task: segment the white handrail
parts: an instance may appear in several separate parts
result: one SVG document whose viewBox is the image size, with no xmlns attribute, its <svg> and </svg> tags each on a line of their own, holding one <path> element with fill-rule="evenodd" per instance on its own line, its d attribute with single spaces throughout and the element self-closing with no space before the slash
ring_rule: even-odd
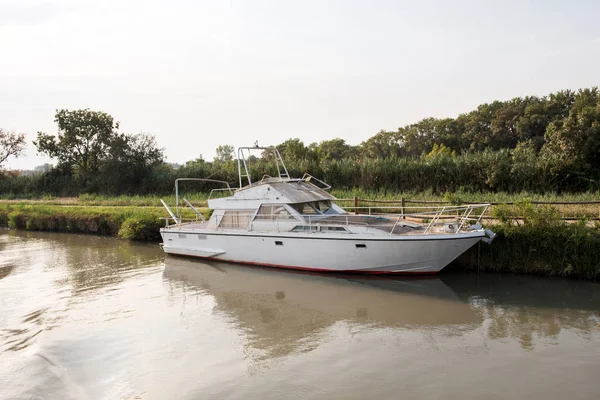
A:
<svg viewBox="0 0 600 400">
<path fill-rule="evenodd" d="M 448 225 L 448 219 L 452 219 L 450 231 L 456 233 L 464 229 L 467 224 L 471 225 L 478 224 L 488 209 L 489 204 L 479 204 L 475 205 L 446 206 L 434 211 L 431 207 L 407 207 L 416 211 L 402 214 L 394 213 L 384 214 L 380 217 L 361 215 L 368 219 L 350 218 L 354 215 L 349 213 L 339 214 L 301 214 L 294 217 L 287 214 L 284 219 L 275 213 L 264 213 L 252 212 L 241 214 L 236 213 L 236 217 L 248 218 L 248 223 L 242 229 L 254 230 L 254 224 L 259 221 L 272 221 L 277 232 L 282 230 L 282 223 L 287 222 L 293 225 L 296 224 L 320 227 L 325 226 L 348 226 L 352 225 L 368 227 L 383 228 L 387 231 L 391 227 L 389 234 L 393 234 L 399 224 L 402 217 L 406 217 L 418 219 L 429 219 L 428 223 L 423 225 L 425 229 L 416 231 L 415 233 L 429 234 L 433 232 L 435 226 Z M 223 215 L 216 215 L 211 221 L 211 226 L 215 223 L 215 229 L 239 227 L 237 223 L 231 226 L 226 226 L 221 223 Z M 171 212 L 171 217 L 178 226 L 183 220 Z M 399 207 L 381 206 L 377 210 L 396 209 Z M 384 218 L 387 220 L 378 222 L 368 218 Z M 448 227 L 443 231 L 448 233 Z M 369 207 L 356 207 L 364 209 Z M 169 211 L 163 201 L 165 208 Z M 419 208 L 424 209 L 418 212 Z M 169 222 L 167 219 L 167 227 Z"/>
</svg>

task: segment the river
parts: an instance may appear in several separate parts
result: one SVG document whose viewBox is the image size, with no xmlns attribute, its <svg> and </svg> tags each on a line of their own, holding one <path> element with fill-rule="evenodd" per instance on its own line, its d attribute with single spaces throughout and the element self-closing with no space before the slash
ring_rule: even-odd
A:
<svg viewBox="0 0 600 400">
<path fill-rule="evenodd" d="M 0 231 L 0 399 L 400 399 L 596 399 L 600 397 L 600 285 L 590 282 L 497 274 L 471 275 L 449 273 L 426 279 L 378 278 L 305 274 L 164 256 L 156 244 L 132 243 L 111 238 L 62 234 Z"/>
</svg>

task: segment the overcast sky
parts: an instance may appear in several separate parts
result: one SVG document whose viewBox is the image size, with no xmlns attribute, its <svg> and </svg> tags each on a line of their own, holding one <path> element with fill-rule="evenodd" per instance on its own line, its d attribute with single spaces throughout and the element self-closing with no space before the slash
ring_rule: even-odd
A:
<svg viewBox="0 0 600 400">
<path fill-rule="evenodd" d="M 39 130 L 55 134 L 54 110 L 86 108 L 107 112 L 120 122 L 122 133 L 152 133 L 166 150 L 167 161 L 181 163 L 201 155 L 211 160 L 218 144 L 251 145 L 257 140 L 267 146 L 295 136 L 308 143 L 339 137 L 355 145 L 383 129 L 393 130 L 426 117 L 454 117 L 484 102 L 598 85 L 600 81 L 600 1 L 416 1 L 350 1 L 94 0 L 0 0 L 0 128 L 25 133 L 30 142 Z M 31 168 L 46 161 L 30 145 L 24 157 L 9 160 L 8 168 Z"/>
</svg>

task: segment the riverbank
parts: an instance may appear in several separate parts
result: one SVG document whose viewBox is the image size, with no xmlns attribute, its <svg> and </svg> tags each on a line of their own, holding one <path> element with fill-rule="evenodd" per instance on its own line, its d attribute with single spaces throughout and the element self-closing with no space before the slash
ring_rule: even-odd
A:
<svg viewBox="0 0 600 400">
<path fill-rule="evenodd" d="M 578 224 L 569 224 L 565 223 L 548 229 L 538 227 L 497 225 L 492 228 L 498 235 L 491 245 L 480 243 L 466 252 L 447 268 L 454 270 L 521 273 L 537 275 L 558 276 L 597 280 L 600 276 L 600 229 Z"/>
<path fill-rule="evenodd" d="M 502 208 L 495 212 L 497 219 L 491 228 L 499 235 L 491 245 L 480 243 L 465 253 L 448 268 L 459 270 L 509 272 L 570 277 L 597 280 L 600 276 L 600 227 L 599 223 L 591 224 L 585 220 L 573 223 L 562 221 L 555 208 L 549 207 L 536 207 L 527 203 L 520 203 L 519 214 L 524 218 L 517 220 L 511 219 Z M 75 206 L 32 204 L 0 204 L 0 227 L 12 229 L 91 234 L 113 236 L 133 240 L 160 241 L 159 229 L 164 226 L 165 210 L 161 207 Z M 189 209 L 183 217 L 193 217 Z"/>
<path fill-rule="evenodd" d="M 36 204 L 0 204 L 0 227 L 24 230 L 58 232 L 92 234 L 110 236 L 117 236 L 124 239 L 136 240 L 159 241 L 160 237 L 159 229 L 165 225 L 165 210 L 161 207 L 153 207 L 67 206 Z M 188 209 L 184 217 L 192 217 Z"/>
</svg>

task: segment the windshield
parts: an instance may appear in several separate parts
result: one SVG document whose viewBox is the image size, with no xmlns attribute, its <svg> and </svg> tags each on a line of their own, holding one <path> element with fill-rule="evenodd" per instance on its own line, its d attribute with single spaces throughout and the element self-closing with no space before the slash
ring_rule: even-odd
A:
<svg viewBox="0 0 600 400">
<path fill-rule="evenodd" d="M 338 212 L 332 208 L 332 205 L 330 201 L 317 201 L 313 202 L 302 203 L 294 204 L 290 205 L 302 215 L 312 215 L 333 214 L 337 214 Z"/>
</svg>

